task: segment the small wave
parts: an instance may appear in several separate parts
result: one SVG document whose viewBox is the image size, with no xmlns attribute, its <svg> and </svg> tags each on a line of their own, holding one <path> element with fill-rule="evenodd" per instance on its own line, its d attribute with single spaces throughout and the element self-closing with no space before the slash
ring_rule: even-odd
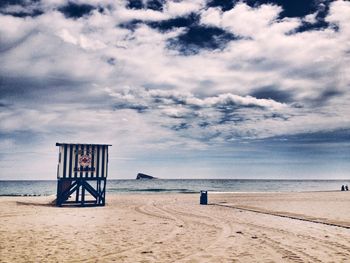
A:
<svg viewBox="0 0 350 263">
<path fill-rule="evenodd" d="M 153 192 L 157 193 L 162 192 L 182 193 L 196 193 L 196 191 L 188 189 L 178 189 L 160 188 L 150 188 L 132 189 L 125 189 L 127 188 L 120 189 L 117 188 L 113 189 L 109 189 L 109 192 L 147 192 Z"/>
<path fill-rule="evenodd" d="M 44 196 L 41 194 L 0 194 L 0 196 L 9 197 L 29 197 Z"/>
</svg>

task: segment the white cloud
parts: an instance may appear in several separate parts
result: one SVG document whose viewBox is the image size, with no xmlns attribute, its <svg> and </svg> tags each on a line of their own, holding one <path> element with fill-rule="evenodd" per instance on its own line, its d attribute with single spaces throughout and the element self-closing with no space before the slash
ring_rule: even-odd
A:
<svg viewBox="0 0 350 263">
<path fill-rule="evenodd" d="M 78 45 L 82 48 L 88 50 L 96 50 L 105 48 L 106 46 L 103 42 L 89 38 L 83 35 L 81 35 L 77 37 L 73 36 L 67 29 L 61 29 L 57 34 L 62 40 L 68 43 L 75 44 L 73 45 Z"/>
<path fill-rule="evenodd" d="M 343 36 L 347 36 L 347 38 L 349 38 L 350 30 L 350 21 L 349 23 L 350 15 L 349 13 L 350 9 L 350 2 L 346 1 L 339 0 L 332 3 L 330 7 L 330 13 L 328 17 L 327 15 L 327 21 L 338 24 L 342 33 Z"/>
<path fill-rule="evenodd" d="M 113 12 L 113 14 L 119 21 L 120 22 L 124 22 L 132 20 L 154 21 L 164 20 L 165 19 L 169 18 L 169 16 L 168 15 L 158 11 L 139 9 L 141 10 L 135 9 L 126 9 L 122 8 L 124 9 L 118 9 Z"/>
<path fill-rule="evenodd" d="M 216 26 L 221 27 L 222 25 L 222 10 L 221 12 L 220 8 L 209 8 L 207 9 L 202 11 L 201 16 L 201 23 L 208 25 Z"/>
<path fill-rule="evenodd" d="M 218 8 L 210 8 L 202 12 L 201 21 L 204 24 L 217 26 L 223 28 L 237 35 L 245 37 L 256 38 L 262 38 L 271 37 L 271 35 L 282 34 L 286 33 L 296 28 L 301 22 L 297 19 L 286 18 L 282 20 L 278 20 L 278 16 L 282 9 L 281 7 L 274 5 L 264 5 L 254 8 L 250 7 L 246 4 L 242 3 L 238 3 L 233 9 L 223 12 Z"/>
<path fill-rule="evenodd" d="M 168 14 L 172 17 L 182 16 L 187 15 L 193 12 L 197 12 L 202 8 L 205 6 L 205 1 L 199 0 L 186 0 L 182 1 L 167 1 L 166 4 L 165 12 Z"/>
</svg>

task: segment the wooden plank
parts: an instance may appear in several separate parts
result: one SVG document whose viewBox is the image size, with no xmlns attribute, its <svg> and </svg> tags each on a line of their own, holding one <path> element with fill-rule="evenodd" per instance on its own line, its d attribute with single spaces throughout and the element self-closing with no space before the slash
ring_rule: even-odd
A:
<svg viewBox="0 0 350 263">
<path fill-rule="evenodd" d="M 78 161 L 78 152 L 79 150 L 78 145 L 75 145 L 75 158 L 74 171 L 74 175 L 75 179 L 77 177 Z"/>
<path fill-rule="evenodd" d="M 85 197 L 85 184 L 82 184 L 81 187 L 82 188 L 81 191 L 82 189 L 81 193 L 82 191 L 81 198 L 81 205 L 83 206 L 84 205 Z"/>
<path fill-rule="evenodd" d="M 80 182 L 77 181 L 76 197 L 76 201 L 78 204 L 79 200 L 79 196 L 80 186 Z"/>
<path fill-rule="evenodd" d="M 103 190 L 101 194 L 102 196 L 102 205 L 105 205 L 105 198 L 106 194 L 105 196 L 106 184 L 106 178 L 104 178 L 103 183 L 104 181 Z"/>
<path fill-rule="evenodd" d="M 67 164 L 66 166 L 67 158 L 67 145 L 64 145 L 64 156 L 63 171 L 63 178 L 66 178 L 66 170 Z"/>
<path fill-rule="evenodd" d="M 60 193 L 61 192 L 60 189 L 61 185 L 60 187 L 60 182 L 58 179 L 57 184 L 57 188 L 56 201 L 56 205 L 59 206 L 61 204 L 60 199 L 61 198 Z"/>
<path fill-rule="evenodd" d="M 72 167 L 73 151 L 73 146 L 71 143 L 69 146 L 69 153 L 70 151 L 69 158 L 69 172 L 68 177 L 71 178 L 72 176 Z"/>
<path fill-rule="evenodd" d="M 100 147 L 98 144 L 97 149 L 97 155 L 96 170 L 96 176 L 98 179 L 99 175 L 100 161 Z"/>
<path fill-rule="evenodd" d="M 80 158 L 83 154 L 84 156 L 84 145 L 81 145 L 81 149 L 79 150 L 81 150 L 80 154 Z M 80 165 L 80 178 L 83 177 L 83 166 Z"/>
<path fill-rule="evenodd" d="M 102 165 L 101 177 L 105 177 L 105 146 L 102 146 L 102 161 L 101 165 Z"/>
<path fill-rule="evenodd" d="M 86 153 L 89 157 L 90 156 L 92 155 L 88 152 L 90 152 L 90 148 L 88 144 L 86 147 Z M 87 169 L 85 172 L 85 177 L 88 177 L 89 175 L 89 173 Z M 87 167 L 90 167 L 91 169 L 91 164 Z"/>
<path fill-rule="evenodd" d="M 72 184 L 71 185 L 71 181 L 61 180 L 59 180 L 58 183 L 57 196 L 56 201 L 56 205 L 60 206 L 61 205 L 68 199 L 71 194 L 75 191 L 76 187 L 76 182 Z"/>
<path fill-rule="evenodd" d="M 92 156 L 91 165 L 92 168 L 95 168 L 95 164 L 94 162 L 95 160 L 94 161 L 95 155 L 95 151 L 94 153 L 95 149 L 95 147 L 96 146 L 92 145 L 91 156 Z M 94 177 L 94 172 L 95 174 L 96 173 L 96 169 L 95 169 L 95 173 L 94 171 L 91 171 L 91 173 L 90 177 Z"/>
<path fill-rule="evenodd" d="M 86 181 L 83 182 L 84 186 L 89 193 L 96 199 L 99 197 L 97 196 L 99 196 L 97 191 Z"/>
</svg>

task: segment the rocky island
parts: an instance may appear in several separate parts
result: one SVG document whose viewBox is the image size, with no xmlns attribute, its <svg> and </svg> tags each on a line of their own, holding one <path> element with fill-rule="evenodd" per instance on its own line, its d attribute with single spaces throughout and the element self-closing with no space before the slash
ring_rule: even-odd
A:
<svg viewBox="0 0 350 263">
<path fill-rule="evenodd" d="M 141 173 L 138 173 L 136 179 L 136 180 L 145 179 L 157 179 L 157 178 L 152 176 Z"/>
</svg>

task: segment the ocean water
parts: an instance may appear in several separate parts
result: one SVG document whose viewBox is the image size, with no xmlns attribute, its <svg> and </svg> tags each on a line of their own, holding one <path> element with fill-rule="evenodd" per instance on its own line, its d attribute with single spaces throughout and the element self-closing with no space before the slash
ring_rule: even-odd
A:
<svg viewBox="0 0 350 263">
<path fill-rule="evenodd" d="M 178 179 L 168 180 L 164 179 L 152 180 L 114 180 L 112 179 L 107 181 L 107 193 L 112 194 L 138 193 L 142 194 L 149 193 L 196 193 L 201 190 L 205 190 L 219 192 L 291 192 L 314 191 L 329 191 L 340 190 L 342 184 L 348 184 L 350 187 L 350 180 L 255 180 L 233 179 L 210 179 L 182 180 Z M 0 196 L 14 196 L 37 195 L 52 195 L 56 194 L 56 181 L 36 181 L 0 181 Z"/>
</svg>

